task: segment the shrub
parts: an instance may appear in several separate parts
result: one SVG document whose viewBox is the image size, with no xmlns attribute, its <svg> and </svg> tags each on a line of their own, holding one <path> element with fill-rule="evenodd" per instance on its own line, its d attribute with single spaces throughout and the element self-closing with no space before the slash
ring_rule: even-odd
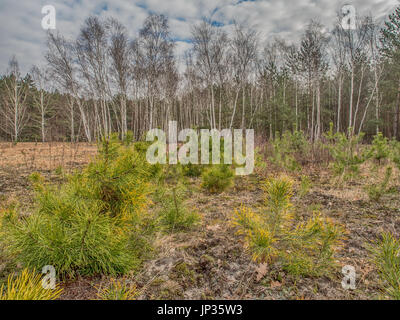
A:
<svg viewBox="0 0 400 320">
<path fill-rule="evenodd" d="M 302 197 L 306 196 L 309 192 L 311 188 L 312 183 L 311 182 L 310 178 L 307 176 L 302 175 L 299 190 L 299 196 Z"/>
<path fill-rule="evenodd" d="M 275 247 L 277 240 L 274 236 L 273 232 L 269 231 L 268 229 L 258 228 L 254 228 L 250 234 L 248 238 L 249 242 L 249 247 L 253 254 L 253 259 L 256 261 L 265 261 L 269 262 L 280 253 L 278 251 Z"/>
<path fill-rule="evenodd" d="M 99 274 L 123 274 L 136 267 L 143 252 L 147 247 L 143 245 L 146 223 L 145 209 L 148 203 L 149 183 L 149 175 L 146 170 L 148 164 L 131 148 L 125 147 L 113 140 L 103 142 L 98 158 L 82 171 L 69 176 L 67 182 L 59 187 L 46 185 L 42 182 L 37 182 L 35 188 L 37 193 L 35 210 L 31 215 L 21 218 L 15 210 L 6 210 L 2 220 L 3 240 L 7 248 L 15 257 L 16 261 L 28 267 L 39 269 L 46 265 L 53 265 L 61 276 L 80 274 L 86 275 Z"/>
<path fill-rule="evenodd" d="M 146 155 L 148 149 L 151 145 L 151 142 L 144 141 L 140 141 L 133 144 L 135 149 L 138 153 Z"/>
<path fill-rule="evenodd" d="M 226 165 L 213 165 L 208 168 L 203 172 L 202 177 L 202 187 L 211 193 L 221 193 L 233 185 L 234 173 L 230 166 Z"/>
<path fill-rule="evenodd" d="M 186 229 L 190 228 L 200 220 L 199 215 L 188 208 L 184 202 L 184 199 L 187 193 L 186 189 L 181 185 L 169 189 L 170 191 L 164 189 L 161 198 L 160 196 L 162 208 L 160 212 L 161 222 L 166 226 L 168 230 L 172 231 Z"/>
<path fill-rule="evenodd" d="M 390 151 L 391 149 L 390 157 L 393 162 L 397 167 L 400 171 L 400 142 L 396 141 L 397 140 L 393 140 L 391 141 L 390 142 Z"/>
<path fill-rule="evenodd" d="M 214 166 L 212 165 L 213 141 L 214 141 L 212 137 L 210 137 L 207 144 L 207 141 L 206 144 L 205 148 L 208 149 L 208 163 L 211 165 L 201 164 L 194 164 L 190 163 L 182 166 L 183 175 L 187 177 L 200 177 L 203 173 L 205 169 L 211 167 L 209 166 Z M 220 150 L 221 161 L 225 161 L 224 154 L 225 140 L 222 136 L 219 140 L 220 145 L 219 152 Z M 199 153 L 199 157 L 198 161 L 200 162 L 200 160 L 202 156 L 201 152 L 203 148 L 201 139 L 199 139 L 198 144 L 200 152 Z M 231 159 L 232 162 L 235 159 Z M 225 162 L 220 162 L 223 163 Z"/>
<path fill-rule="evenodd" d="M 255 165 L 256 169 L 262 173 L 263 172 L 267 169 L 267 163 L 265 160 L 265 156 L 261 149 L 257 147 L 255 150 Z"/>
<path fill-rule="evenodd" d="M 54 289 L 47 289 L 43 287 L 42 282 L 42 277 L 34 271 L 29 271 L 28 269 L 24 269 L 19 276 L 13 273 L 9 276 L 7 281 L 7 285 L 2 285 L 0 289 L 0 300 L 54 300 L 58 298 L 63 290 L 57 287 Z"/>
<path fill-rule="evenodd" d="M 135 285 L 127 284 L 126 281 L 113 279 L 110 285 L 106 287 L 102 287 L 98 288 L 97 297 L 101 300 L 135 300 L 139 294 L 139 293 Z"/>
<path fill-rule="evenodd" d="M 383 137 L 383 134 L 379 132 L 376 136 L 375 134 L 372 144 L 372 146 L 370 152 L 371 157 L 380 164 L 382 160 L 384 160 L 388 158 L 390 154 L 390 150 L 388 140 L 387 138 Z"/>
<path fill-rule="evenodd" d="M 320 213 L 315 212 L 312 217 L 307 221 L 299 224 L 294 229 L 287 233 L 287 249 L 281 253 L 284 255 L 284 269 L 295 275 L 314 275 L 319 276 L 327 273 L 334 264 L 334 254 L 340 243 L 342 237 L 343 231 L 341 227 L 333 223 L 330 219 L 322 217 Z"/>
<path fill-rule="evenodd" d="M 378 270 L 381 282 L 385 293 L 392 299 L 400 300 L 400 241 L 394 237 L 391 233 L 383 233 L 381 239 L 377 241 L 374 245 L 369 248 L 373 258 L 373 262 Z"/>
<path fill-rule="evenodd" d="M 293 219 L 292 210 L 293 206 L 291 202 L 291 198 L 293 195 L 293 181 L 289 178 L 284 176 L 278 179 L 272 178 L 266 180 L 263 186 L 265 197 L 264 203 L 265 207 L 263 211 L 264 213 L 264 217 L 274 232 L 275 233 L 281 232 L 282 229 L 289 226 Z"/>
<path fill-rule="evenodd" d="M 389 192 L 388 187 L 389 182 L 392 175 L 393 168 L 389 167 L 387 168 L 386 169 L 385 176 L 382 182 L 377 184 L 373 184 L 368 186 L 365 188 L 368 194 L 370 200 L 373 201 L 379 202 L 382 196 Z"/>
<path fill-rule="evenodd" d="M 189 163 L 190 164 L 184 165 L 183 166 L 183 174 L 188 177 L 200 177 L 203 171 L 203 167 L 202 165 Z"/>
<path fill-rule="evenodd" d="M 347 180 L 355 177 L 359 172 L 360 165 L 366 161 L 370 156 L 369 152 L 360 152 L 358 149 L 359 144 L 363 138 L 364 134 L 354 135 L 352 133 L 352 128 L 349 128 L 348 135 L 339 132 L 333 135 L 333 125 L 331 122 L 330 131 L 325 136 L 329 142 L 325 147 L 329 149 L 330 153 L 334 160 L 333 168 L 336 175 L 339 176 L 339 180 Z"/>
<path fill-rule="evenodd" d="M 294 171 L 299 170 L 300 166 L 296 158 L 303 158 L 307 155 L 310 150 L 310 145 L 302 131 L 296 131 L 292 132 L 288 131 L 285 131 L 281 138 L 279 132 L 276 133 L 276 136 L 272 143 L 272 155 L 269 159 L 272 163 L 281 168 L 286 169 L 290 171 Z"/>
<path fill-rule="evenodd" d="M 43 176 L 39 173 L 38 172 L 34 172 L 29 176 L 29 180 L 33 186 L 43 184 L 45 180 Z"/>
<path fill-rule="evenodd" d="M 123 143 L 127 146 L 132 145 L 134 141 L 134 135 L 132 131 L 128 130 L 126 133 L 125 138 L 124 136 Z"/>
<path fill-rule="evenodd" d="M 307 275 L 316 276 L 327 274 L 334 263 L 334 254 L 342 239 L 343 229 L 315 212 L 312 218 L 304 222 L 296 224 L 293 215 L 293 206 L 291 202 L 293 182 L 288 177 L 276 178 L 270 178 L 265 184 L 265 205 L 259 212 L 243 207 L 235 211 L 233 221 L 235 225 L 239 227 L 239 233 L 245 235 L 247 244 L 255 260 L 261 262 L 272 262 L 276 260 L 281 264 L 286 271 L 294 275 Z"/>
</svg>

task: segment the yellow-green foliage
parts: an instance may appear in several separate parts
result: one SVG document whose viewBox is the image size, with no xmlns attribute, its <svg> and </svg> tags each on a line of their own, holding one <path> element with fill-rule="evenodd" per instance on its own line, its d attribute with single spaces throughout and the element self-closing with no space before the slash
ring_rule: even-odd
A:
<svg viewBox="0 0 400 320">
<path fill-rule="evenodd" d="M 295 130 L 294 132 L 287 131 L 283 133 L 282 137 L 280 137 L 280 133 L 276 131 L 275 138 L 272 142 L 272 155 L 269 159 L 272 163 L 279 167 L 292 171 L 296 170 L 301 169 L 299 164 L 297 158 L 304 158 L 308 153 L 310 149 L 310 145 L 305 136 L 303 132 Z"/>
<path fill-rule="evenodd" d="M 390 150 L 391 150 L 390 154 L 390 158 L 400 171 L 400 142 L 394 139 L 395 140 L 390 141 Z"/>
<path fill-rule="evenodd" d="M 270 261 L 280 253 L 276 247 L 278 240 L 275 236 L 274 232 L 266 228 L 256 227 L 250 232 L 248 236 L 249 242 L 249 247 L 253 254 L 253 259 L 256 261 Z"/>
<path fill-rule="evenodd" d="M 43 287 L 42 282 L 42 277 L 38 274 L 33 271 L 32 272 L 25 268 L 20 275 L 12 274 L 8 276 L 7 285 L 2 285 L 0 289 L 0 300 L 54 300 L 58 298 L 63 290 L 57 287 L 54 289 L 47 289 Z"/>
<path fill-rule="evenodd" d="M 355 136 L 352 132 L 352 128 L 349 128 L 347 135 L 340 132 L 333 134 L 333 122 L 330 125 L 330 131 L 325 136 L 329 143 L 324 146 L 329 150 L 330 154 L 334 160 L 333 167 L 334 173 L 338 176 L 340 180 L 347 180 L 356 177 L 359 172 L 360 165 L 366 161 L 371 155 L 371 151 L 367 150 L 361 151 L 359 146 L 364 136 L 363 132 Z"/>
<path fill-rule="evenodd" d="M 339 246 L 344 230 L 328 219 L 324 218 L 318 213 L 314 213 L 313 217 L 306 221 L 298 223 L 294 222 L 293 207 L 291 200 L 293 192 L 293 182 L 289 177 L 269 178 L 264 184 L 265 198 L 265 206 L 257 212 L 245 207 L 235 211 L 233 221 L 235 225 L 239 227 L 239 233 L 245 234 L 247 245 L 252 253 L 254 260 L 272 262 L 278 260 L 286 271 L 295 275 L 320 275 L 329 273 L 334 260 L 334 252 Z"/>
<path fill-rule="evenodd" d="M 106 287 L 99 287 L 97 294 L 98 299 L 103 300 L 135 300 L 139 294 L 136 286 L 132 284 L 127 284 L 126 281 L 112 279 L 111 284 Z"/>
<path fill-rule="evenodd" d="M 161 203 L 160 217 L 162 224 L 170 231 L 174 231 L 179 230 L 188 229 L 199 222 L 200 218 L 199 214 L 193 211 L 186 205 L 185 200 L 187 196 L 188 192 L 182 183 L 177 185 L 166 188 L 162 188 L 159 195 Z"/>
<path fill-rule="evenodd" d="M 391 233 L 383 233 L 381 239 L 374 244 L 370 249 L 373 257 L 373 262 L 378 270 L 379 275 L 381 280 L 384 291 L 391 299 L 400 300 L 400 240 L 395 238 Z"/>
<path fill-rule="evenodd" d="M 39 269 L 46 265 L 54 265 L 59 275 L 92 274 L 123 274 L 137 266 L 144 249 L 149 247 L 145 245 L 146 221 L 149 220 L 145 210 L 148 203 L 149 181 L 148 164 L 143 156 L 130 147 L 125 146 L 118 142 L 113 140 L 104 142 L 97 159 L 81 172 L 69 176 L 68 181 L 59 187 L 46 185 L 38 177 L 32 178 L 37 193 L 35 211 L 30 215 L 21 219 L 15 209 L 4 212 L 2 220 L 3 240 L 8 251 L 15 256 L 15 260 L 28 267 Z"/>
<path fill-rule="evenodd" d="M 202 187 L 211 193 L 221 193 L 233 185 L 234 177 L 234 173 L 232 169 L 231 169 L 229 165 L 212 165 L 203 172 L 202 177 Z"/>
<path fill-rule="evenodd" d="M 374 184 L 369 185 L 365 187 L 366 190 L 370 200 L 372 201 L 379 202 L 382 196 L 389 192 L 388 184 L 389 184 L 393 169 L 391 168 L 393 167 L 387 167 L 386 170 L 384 178 L 380 183 Z"/>
<path fill-rule="evenodd" d="M 262 173 L 263 172 L 267 169 L 267 163 L 265 159 L 265 155 L 260 148 L 257 147 L 255 150 L 255 166 L 256 170 Z"/>
<path fill-rule="evenodd" d="M 307 176 L 302 175 L 298 193 L 300 197 L 302 197 L 306 196 L 309 192 L 311 188 L 312 184 L 310 178 Z"/>
<path fill-rule="evenodd" d="M 282 228 L 289 227 L 292 221 L 293 217 L 293 206 L 291 202 L 291 199 L 293 195 L 293 181 L 289 178 L 284 176 L 278 179 L 273 178 L 267 179 L 263 185 L 263 187 L 265 198 L 264 203 L 266 208 L 263 210 L 265 218 L 273 229 L 274 232 L 280 232 Z"/>
<path fill-rule="evenodd" d="M 290 273 L 298 275 L 322 275 L 328 271 L 332 264 L 335 251 L 339 246 L 343 233 L 343 229 L 328 218 L 322 217 L 320 213 L 315 212 L 312 218 L 305 222 L 298 224 L 294 229 L 287 233 L 287 249 L 283 252 L 285 261 L 284 268 Z"/>
<path fill-rule="evenodd" d="M 390 148 L 388 140 L 380 131 L 377 135 L 375 135 L 373 140 L 372 145 L 370 152 L 370 156 L 380 164 L 381 162 L 389 157 L 390 153 Z"/>
</svg>

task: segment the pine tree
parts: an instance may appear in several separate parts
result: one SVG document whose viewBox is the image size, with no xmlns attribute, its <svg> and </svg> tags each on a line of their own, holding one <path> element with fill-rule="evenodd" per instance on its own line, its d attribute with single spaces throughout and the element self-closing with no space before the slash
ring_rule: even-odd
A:
<svg viewBox="0 0 400 320">
<path fill-rule="evenodd" d="M 385 22 L 385 27 L 381 31 L 381 35 L 382 51 L 385 56 L 391 61 L 391 72 L 395 72 L 398 80 L 397 93 L 396 109 L 396 113 L 394 125 L 394 133 L 397 139 L 400 139 L 400 7 L 397 7 L 394 13 L 390 15 L 388 21 Z"/>
</svg>

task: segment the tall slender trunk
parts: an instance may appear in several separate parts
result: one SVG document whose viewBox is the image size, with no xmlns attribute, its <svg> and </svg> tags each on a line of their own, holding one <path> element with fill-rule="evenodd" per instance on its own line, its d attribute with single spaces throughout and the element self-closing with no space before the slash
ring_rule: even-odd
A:
<svg viewBox="0 0 400 320">
<path fill-rule="evenodd" d="M 238 86 L 238 89 L 236 91 L 234 103 L 234 108 L 231 118 L 230 125 L 229 129 L 232 129 L 234 118 L 236 113 L 238 98 L 239 98 L 239 94 L 240 90 Z"/>
<path fill-rule="evenodd" d="M 296 131 L 299 130 L 298 115 L 298 84 L 296 79 L 295 81 L 295 111 L 296 127 Z"/>
<path fill-rule="evenodd" d="M 400 103 L 400 80 L 399 80 L 397 96 L 397 100 L 396 115 L 395 126 L 394 131 L 394 135 L 398 141 L 399 140 L 400 140 Z"/>
<path fill-rule="evenodd" d="M 71 128 L 70 127 L 71 135 L 71 143 L 74 143 L 75 141 L 75 131 L 74 114 L 74 103 L 73 99 L 71 99 L 70 104 L 70 118 L 71 118 L 70 122 Z"/>
<path fill-rule="evenodd" d="M 44 91 L 42 90 L 40 90 L 40 102 L 39 100 L 40 105 L 41 121 L 41 134 L 42 142 L 45 142 L 45 115 L 44 98 Z"/>
<path fill-rule="evenodd" d="M 14 101 L 15 105 L 14 114 L 14 135 L 15 141 L 13 142 L 17 143 L 18 142 L 19 134 L 18 126 L 19 110 L 18 86 L 18 82 L 16 81 L 15 80 L 14 93 Z"/>
<path fill-rule="evenodd" d="M 318 141 L 320 139 L 321 133 L 321 102 L 320 85 L 320 81 L 321 80 L 317 79 L 317 86 L 316 90 L 317 90 L 316 96 L 317 102 L 317 119 L 316 130 L 316 134 L 315 139 Z"/>
<path fill-rule="evenodd" d="M 244 130 L 245 128 L 245 86 L 244 84 L 242 91 L 243 89 L 242 96 L 242 114 L 241 129 Z"/>
<path fill-rule="evenodd" d="M 353 110 L 353 104 L 354 86 L 354 67 L 352 63 L 351 70 L 351 76 L 350 93 L 349 111 L 349 129 L 352 125 L 353 121 L 352 122 Z"/>
<path fill-rule="evenodd" d="M 341 114 L 342 96 L 342 85 L 343 87 L 342 77 L 343 76 L 339 75 L 338 80 L 338 96 L 337 113 L 337 118 L 336 131 L 337 133 L 340 132 L 340 126 Z"/>
</svg>

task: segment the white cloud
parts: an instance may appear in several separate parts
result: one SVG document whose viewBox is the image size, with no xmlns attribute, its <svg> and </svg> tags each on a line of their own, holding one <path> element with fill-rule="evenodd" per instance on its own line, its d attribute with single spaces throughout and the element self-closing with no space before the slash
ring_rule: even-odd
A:
<svg viewBox="0 0 400 320">
<path fill-rule="evenodd" d="M 329 27 L 334 23 L 337 12 L 345 1 L 319 0 L 263 0 L 249 1 L 227 0 L 115 0 L 111 1 L 93 0 L 2 0 L 0 4 L 0 20 L 2 24 L 2 34 L 0 38 L 0 72 L 5 72 L 10 57 L 15 53 L 19 61 L 23 72 L 27 72 L 33 64 L 39 64 L 44 63 L 44 58 L 46 33 L 41 27 L 41 8 L 45 5 L 51 4 L 56 8 L 57 16 L 57 28 L 61 33 L 70 38 L 74 38 L 78 35 L 80 27 L 88 15 L 95 14 L 102 16 L 113 16 L 119 19 L 126 26 L 131 37 L 136 36 L 138 31 L 149 12 L 162 13 L 169 17 L 172 36 L 177 39 L 176 50 L 178 57 L 182 58 L 185 51 L 192 46 L 183 40 L 190 38 L 190 26 L 198 22 L 204 17 L 211 17 L 215 20 L 228 25 L 233 20 L 255 26 L 265 40 L 277 35 L 289 40 L 295 40 L 299 38 L 304 27 L 310 19 L 317 19 Z M 375 17 L 381 19 L 395 8 L 400 3 L 396 0 L 352 0 L 351 2 L 361 15 L 370 13 Z"/>
</svg>

